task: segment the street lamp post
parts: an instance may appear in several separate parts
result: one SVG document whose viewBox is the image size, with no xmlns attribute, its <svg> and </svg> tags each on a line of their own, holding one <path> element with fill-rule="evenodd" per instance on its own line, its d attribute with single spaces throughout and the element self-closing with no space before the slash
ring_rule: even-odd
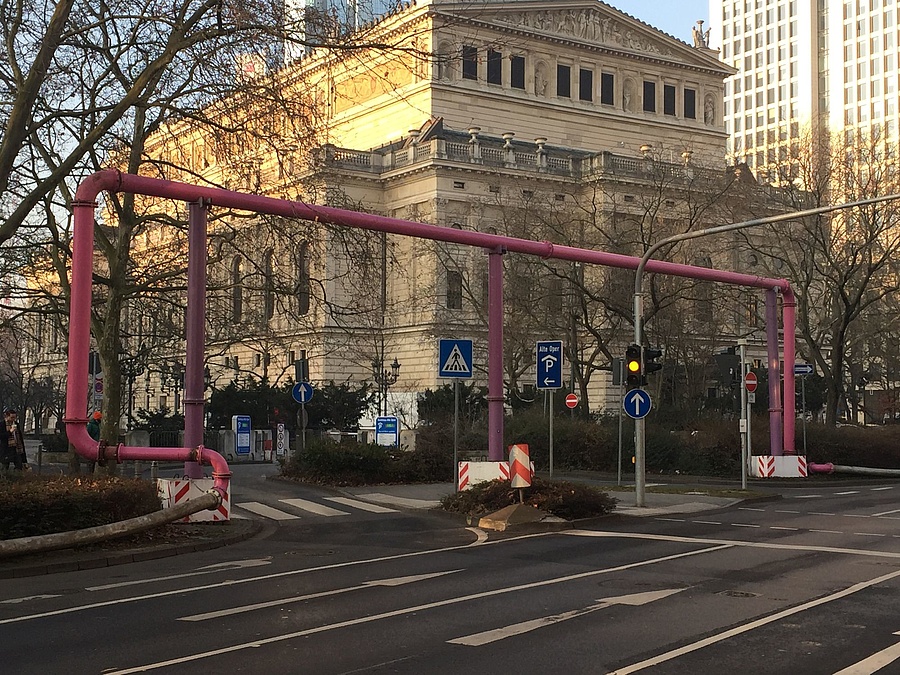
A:
<svg viewBox="0 0 900 675">
<path fill-rule="evenodd" d="M 374 374 L 374 378 L 379 387 L 379 415 L 387 415 L 387 396 L 389 388 L 397 382 L 401 365 L 395 357 L 390 366 L 390 370 L 383 368 L 383 361 L 379 360 L 373 360 L 372 365 Z"/>
</svg>

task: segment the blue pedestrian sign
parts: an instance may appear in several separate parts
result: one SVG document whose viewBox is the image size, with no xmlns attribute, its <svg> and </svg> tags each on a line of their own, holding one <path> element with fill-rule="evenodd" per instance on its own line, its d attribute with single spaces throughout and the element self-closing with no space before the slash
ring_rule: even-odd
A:
<svg viewBox="0 0 900 675">
<path fill-rule="evenodd" d="M 305 404 L 313 397 L 314 389 L 311 384 L 303 382 L 295 384 L 292 389 L 292 398 L 298 403 Z"/>
<path fill-rule="evenodd" d="M 563 361 L 562 346 L 562 341 L 537 341 L 536 346 L 536 362 L 537 366 L 536 385 L 538 389 L 558 389 L 562 387 L 562 365 Z"/>
<path fill-rule="evenodd" d="M 473 344 L 471 339 L 439 339 L 439 378 L 458 378 L 463 379 L 472 378 L 473 374 Z"/>
<path fill-rule="evenodd" d="M 376 444 L 380 446 L 399 446 L 399 421 L 397 417 L 393 416 L 387 416 L 385 417 L 377 417 L 375 426 Z"/>
<path fill-rule="evenodd" d="M 625 394 L 623 401 L 623 408 L 627 415 L 634 419 L 642 419 L 650 412 L 652 405 L 649 393 L 641 389 L 632 389 Z"/>
<path fill-rule="evenodd" d="M 813 364 L 805 363 L 795 363 L 793 369 L 794 375 L 810 375 L 814 373 L 814 368 Z"/>
</svg>

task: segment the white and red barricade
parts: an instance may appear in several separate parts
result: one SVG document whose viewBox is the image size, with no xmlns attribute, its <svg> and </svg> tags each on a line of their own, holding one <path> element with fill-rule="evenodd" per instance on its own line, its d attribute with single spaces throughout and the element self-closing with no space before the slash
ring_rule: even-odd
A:
<svg viewBox="0 0 900 675">
<path fill-rule="evenodd" d="M 785 455 L 783 456 L 751 456 L 750 468 L 751 476 L 759 478 L 805 478 L 808 474 L 807 457 L 799 455 Z"/>
<path fill-rule="evenodd" d="M 467 489 L 478 483 L 493 480 L 510 480 L 510 468 L 508 462 L 479 462 L 459 461 L 458 466 L 458 489 L 463 490 Z M 529 461 L 530 469 L 530 476 L 534 476 L 534 463 Z"/>
<path fill-rule="evenodd" d="M 532 471 L 530 465 L 529 453 L 527 444 L 514 444 L 509 447 L 509 468 L 511 487 L 516 488 L 522 488 L 531 486 Z"/>
<path fill-rule="evenodd" d="M 163 509 L 175 506 L 207 493 L 214 485 L 214 479 L 157 479 L 157 488 Z M 180 522 L 221 522 L 230 520 L 230 486 L 221 503 L 216 509 L 211 510 L 205 509 L 182 519 Z"/>
</svg>

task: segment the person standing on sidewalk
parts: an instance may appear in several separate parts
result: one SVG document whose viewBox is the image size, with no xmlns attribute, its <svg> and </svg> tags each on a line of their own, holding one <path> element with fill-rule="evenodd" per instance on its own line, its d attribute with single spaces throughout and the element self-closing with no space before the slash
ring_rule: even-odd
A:
<svg viewBox="0 0 900 675">
<path fill-rule="evenodd" d="M 4 412 L 4 426 L 0 435 L 0 449 L 2 456 L 2 463 L 4 470 L 8 470 L 11 461 L 14 465 L 15 469 L 20 471 L 27 467 L 27 457 L 25 453 L 24 437 L 18 423 L 17 411 L 12 408 L 6 408 Z"/>
</svg>

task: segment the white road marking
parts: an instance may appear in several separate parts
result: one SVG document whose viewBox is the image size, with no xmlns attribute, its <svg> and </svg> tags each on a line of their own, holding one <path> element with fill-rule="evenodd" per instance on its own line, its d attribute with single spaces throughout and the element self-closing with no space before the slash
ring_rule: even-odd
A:
<svg viewBox="0 0 900 675">
<path fill-rule="evenodd" d="M 897 513 L 900 513 L 900 509 L 894 509 L 896 510 L 892 510 L 873 514 L 872 513 L 873 517 L 878 517 L 890 515 Z"/>
<path fill-rule="evenodd" d="M 867 514 L 839 514 L 844 517 L 857 518 L 868 518 L 872 517 L 871 515 Z"/>
<path fill-rule="evenodd" d="M 765 509 L 759 508 L 741 507 L 740 506 L 738 510 L 750 511 L 759 512 L 765 512 Z"/>
<path fill-rule="evenodd" d="M 84 590 L 91 591 L 97 591 L 163 581 L 231 571 L 238 569 L 262 566 L 271 564 L 271 559 L 251 559 L 218 563 L 200 568 L 196 571 L 187 573 L 142 579 L 88 587 Z"/>
<path fill-rule="evenodd" d="M 857 494 L 860 492 L 858 491 L 846 491 L 844 492 L 839 492 L 833 493 L 838 496 L 843 496 Z"/>
<path fill-rule="evenodd" d="M 470 545 L 473 546 L 480 545 L 488 541 L 488 536 L 487 532 L 479 528 L 475 527 L 469 527 L 464 528 L 476 535 L 476 541 Z"/>
<path fill-rule="evenodd" d="M 73 613 L 103 607 L 124 604 L 175 595 L 183 595 L 204 590 L 219 589 L 241 584 L 267 581 L 274 579 L 322 571 L 379 563 L 440 553 L 464 550 L 472 544 L 459 545 L 359 560 L 336 563 L 301 569 L 296 569 L 240 579 L 233 579 L 204 585 L 192 586 L 161 592 L 134 596 L 26 615 L 4 619 L 0 619 L 0 625 L 15 623 L 36 619 Z M 484 546 L 501 545 L 521 540 L 548 536 L 551 533 L 536 533 L 485 542 Z"/>
<path fill-rule="evenodd" d="M 774 512 L 778 513 L 787 514 L 799 514 L 800 512 L 801 511 L 791 510 L 777 510 Z"/>
<path fill-rule="evenodd" d="M 760 528 L 761 526 L 756 524 L 734 523 L 729 524 L 732 526 L 739 527 L 756 528 Z"/>
<path fill-rule="evenodd" d="M 686 520 L 684 519 L 670 518 L 666 518 L 658 517 L 654 519 L 659 521 L 676 522 L 686 522 Z"/>
<path fill-rule="evenodd" d="M 711 521 L 706 521 L 696 520 L 691 522 L 694 522 L 692 523 L 701 524 L 719 525 L 723 524 L 721 522 Z"/>
<path fill-rule="evenodd" d="M 819 494 L 812 494 L 808 495 L 792 495 L 787 498 L 794 499 L 811 499 L 820 498 L 823 496 Z"/>
<path fill-rule="evenodd" d="M 558 623 L 602 609 L 616 605 L 623 605 L 640 606 L 669 596 L 684 589 L 669 589 L 661 591 L 648 592 L 608 598 L 598 600 L 590 606 L 555 615 L 527 621 L 446 641 L 449 643 L 470 646 L 480 646 L 535 630 L 542 627 Z"/>
<path fill-rule="evenodd" d="M 324 499 L 362 510 L 374 513 L 396 513 L 397 511 L 393 509 L 345 497 L 327 497 Z"/>
<path fill-rule="evenodd" d="M 881 487 L 871 488 L 871 491 L 882 491 L 894 489 L 894 486 L 883 486 L 885 487 Z"/>
<path fill-rule="evenodd" d="M 10 599 L 0 601 L 0 604 L 18 604 L 29 601 L 33 600 L 46 599 L 61 597 L 61 595 L 48 594 L 46 595 L 36 595 Z"/>
<path fill-rule="evenodd" d="M 264 504 L 254 501 L 254 502 L 235 503 L 235 507 L 243 509 L 264 517 L 279 521 L 284 520 L 288 520 L 299 519 L 300 517 L 294 514 L 287 513 Z"/>
<path fill-rule="evenodd" d="M 810 512 L 809 516 L 810 515 L 825 516 L 835 516 L 835 514 L 834 513 L 826 512 Z"/>
<path fill-rule="evenodd" d="M 868 588 L 900 576 L 900 570 L 876 578 L 856 584 L 836 593 L 790 608 L 712 636 L 614 671 L 608 675 L 626 675 L 643 670 L 733 637 L 796 614 L 851 595 Z M 867 674 L 874 671 L 859 671 L 857 675 Z"/>
<path fill-rule="evenodd" d="M 876 653 L 834 674 L 835 675 L 870 675 L 882 669 L 900 658 L 900 642 L 894 645 Z M 894 633 L 894 635 L 900 635 L 900 631 Z"/>
<path fill-rule="evenodd" d="M 858 536 L 884 537 L 886 536 L 885 534 L 873 533 L 854 532 L 853 535 Z"/>
<path fill-rule="evenodd" d="M 811 529 L 810 532 L 820 533 L 835 534 L 844 534 L 843 532 L 839 531 L 829 530 Z"/>
<path fill-rule="evenodd" d="M 520 591 L 602 575 L 693 556 L 727 549 L 731 546 L 715 546 L 707 548 L 600 569 L 513 586 L 509 586 L 488 591 L 436 601 L 416 606 L 408 607 L 369 616 L 360 617 L 340 622 L 235 645 L 117 671 L 106 670 L 104 675 L 127 675 L 194 661 L 251 648 L 256 648 L 271 644 L 341 628 L 358 625 L 396 616 L 408 615 L 427 610 Z"/>
<path fill-rule="evenodd" d="M 295 498 L 289 499 L 280 499 L 279 502 L 284 503 L 299 509 L 318 515 L 329 517 L 349 515 L 349 512 L 339 510 L 308 500 Z"/>
<path fill-rule="evenodd" d="M 769 529 L 777 530 L 794 531 L 798 531 L 799 529 L 800 528 L 792 527 L 774 526 L 770 526 Z"/>
<path fill-rule="evenodd" d="M 405 498 L 388 495 L 380 493 L 359 494 L 356 496 L 366 500 L 403 506 L 415 509 L 429 509 L 434 508 L 440 505 L 440 500 L 428 500 Z"/>
<path fill-rule="evenodd" d="M 235 615 L 269 607 L 280 606 L 312 599 L 343 594 L 349 592 L 377 586 L 395 587 L 458 572 L 463 570 L 451 570 L 441 572 L 402 577 L 371 581 L 354 586 L 298 596 L 294 596 L 221 610 L 181 617 L 177 620 L 195 622 Z"/>
</svg>

